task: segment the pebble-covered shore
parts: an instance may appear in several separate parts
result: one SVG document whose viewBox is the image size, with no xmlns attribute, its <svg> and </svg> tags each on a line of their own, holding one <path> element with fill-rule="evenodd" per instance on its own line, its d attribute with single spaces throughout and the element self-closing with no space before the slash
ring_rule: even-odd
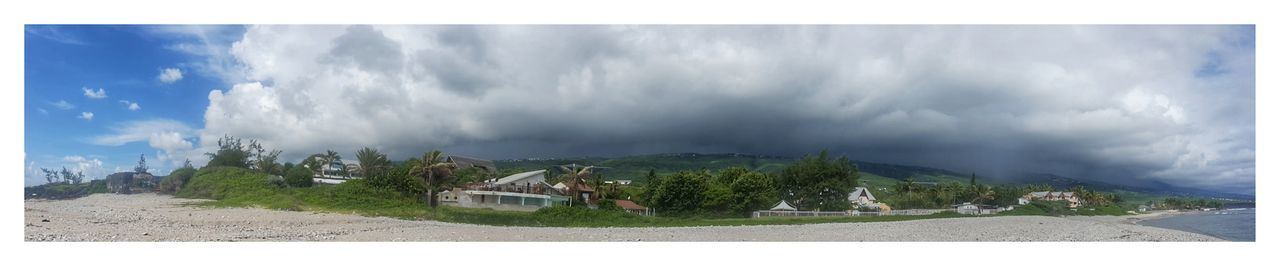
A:
<svg viewBox="0 0 1280 266">
<path fill-rule="evenodd" d="M 73 200 L 26 200 L 25 205 L 25 241 L 32 241 L 1223 241 L 1206 235 L 1133 224 L 1133 218 L 1115 217 L 1052 217 L 1030 216 L 933 219 L 893 222 L 749 226 L 646 228 L 561 228 L 505 227 L 404 220 L 343 214 L 282 211 L 246 208 L 208 208 L 184 206 L 183 204 L 200 201 L 153 194 L 120 195 L 96 194 Z"/>
</svg>

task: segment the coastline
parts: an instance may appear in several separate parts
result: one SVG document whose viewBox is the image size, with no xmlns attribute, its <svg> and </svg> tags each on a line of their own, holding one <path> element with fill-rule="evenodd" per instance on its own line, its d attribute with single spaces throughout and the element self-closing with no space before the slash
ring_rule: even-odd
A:
<svg viewBox="0 0 1280 266">
<path fill-rule="evenodd" d="M 29 200 L 24 203 L 25 241 L 1224 241 L 1213 236 L 1135 224 L 1139 220 L 1171 216 L 1178 213 L 1157 213 L 1123 217 L 1113 216 L 1075 217 L 1017 216 L 949 218 L 886 222 L 735 226 L 627 228 L 510 227 L 447 223 L 435 221 L 416 221 L 345 214 L 287 211 L 247 208 L 204 208 L 183 205 L 205 200 L 181 199 L 153 194 L 118 195 L 114 194 L 96 194 L 71 200 Z"/>
</svg>

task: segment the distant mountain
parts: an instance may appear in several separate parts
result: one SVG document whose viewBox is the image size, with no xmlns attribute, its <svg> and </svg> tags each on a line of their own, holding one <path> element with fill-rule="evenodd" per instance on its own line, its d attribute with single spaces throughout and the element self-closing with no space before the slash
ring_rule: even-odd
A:
<svg viewBox="0 0 1280 266">
<path fill-rule="evenodd" d="M 666 153 L 666 154 L 637 155 L 612 158 L 596 157 L 498 160 L 494 161 L 502 174 L 509 174 L 518 172 L 552 168 L 558 165 L 591 165 L 600 167 L 597 172 L 605 175 L 606 179 L 628 179 L 643 183 L 648 172 L 652 169 L 658 174 L 668 174 L 681 171 L 718 170 L 736 166 L 743 167 L 756 171 L 772 173 L 779 171 L 799 158 L 791 157 L 744 154 L 735 154 Z M 995 179 L 979 176 L 977 181 L 988 184 L 1048 184 L 1057 189 L 1065 189 L 1079 185 L 1096 191 L 1117 192 L 1123 191 L 1164 196 L 1182 196 L 1239 199 L 1253 199 L 1253 196 L 1176 187 L 1162 183 L 1154 183 L 1149 187 L 1120 185 L 1097 181 L 1083 180 L 1045 173 L 1023 174 L 1011 179 Z M 968 183 L 970 174 L 932 167 L 891 164 L 852 160 L 860 172 L 877 176 L 879 182 L 894 182 L 910 178 L 920 182 L 953 182 Z"/>
</svg>

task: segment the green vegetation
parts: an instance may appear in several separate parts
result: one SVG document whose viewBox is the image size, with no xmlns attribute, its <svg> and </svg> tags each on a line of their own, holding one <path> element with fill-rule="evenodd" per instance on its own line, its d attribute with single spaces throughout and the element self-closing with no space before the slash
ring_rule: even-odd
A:
<svg viewBox="0 0 1280 266">
<path fill-rule="evenodd" d="M 175 194 L 185 186 L 195 174 L 196 170 L 188 164 L 181 168 L 173 170 L 167 177 L 163 179 L 159 185 L 157 193 L 165 194 Z"/>
<path fill-rule="evenodd" d="M 314 181 L 311 171 L 302 167 L 291 167 L 286 173 L 285 171 L 284 179 L 287 185 L 291 187 L 311 187 Z"/>
<path fill-rule="evenodd" d="M 639 227 L 795 224 L 893 221 L 939 218 L 969 217 L 952 213 L 946 213 L 924 216 L 834 217 L 772 217 L 752 219 L 748 218 L 662 217 L 649 217 L 630 214 L 615 208 L 590 209 L 579 207 L 560 206 L 541 209 L 535 212 L 496 211 L 489 209 L 470 209 L 445 206 L 431 209 L 414 198 L 390 189 L 375 187 L 362 180 L 352 180 L 339 185 L 302 188 L 282 188 L 270 184 L 266 175 L 245 169 L 226 167 L 200 169 L 192 179 L 191 184 L 178 193 L 179 197 L 217 199 L 202 205 L 214 207 L 260 207 L 280 210 L 355 213 L 368 216 L 385 216 L 406 219 L 422 219 L 475 224 L 514 226 L 593 227 Z"/>
<path fill-rule="evenodd" d="M 1091 207 L 1086 207 L 1074 209 L 1069 208 L 1066 202 L 1058 201 L 1041 201 L 1037 200 L 1031 202 L 1026 205 L 1016 207 L 1012 210 L 999 213 L 999 215 L 1006 216 L 1033 215 L 1062 216 L 1088 216 L 1107 215 L 1114 216 L 1129 215 L 1128 209 L 1119 206 Z"/>
<path fill-rule="evenodd" d="M 24 199 L 38 198 L 53 199 L 69 199 L 81 197 L 96 193 L 108 193 L 107 183 L 103 180 L 93 180 L 89 182 L 76 183 L 64 182 L 50 183 L 37 186 L 29 187 L 24 188 Z"/>
<path fill-rule="evenodd" d="M 776 183 L 779 197 L 795 204 L 796 208 L 803 210 L 846 210 L 851 208 L 850 202 L 846 199 L 858 183 L 858 170 L 849 161 L 846 157 L 831 159 L 825 150 L 815 156 L 806 156 L 785 168 L 778 174 Z"/>
<path fill-rule="evenodd" d="M 1158 202 L 1153 202 L 1150 206 L 1156 209 L 1172 210 L 1181 209 L 1220 208 L 1225 204 L 1219 200 L 1198 199 L 1188 198 L 1167 198 Z"/>
</svg>

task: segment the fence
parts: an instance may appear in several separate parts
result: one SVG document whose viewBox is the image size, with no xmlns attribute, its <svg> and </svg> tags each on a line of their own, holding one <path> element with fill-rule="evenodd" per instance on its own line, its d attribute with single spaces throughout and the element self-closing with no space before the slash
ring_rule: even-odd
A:
<svg viewBox="0 0 1280 266">
<path fill-rule="evenodd" d="M 847 211 L 808 211 L 754 211 L 751 217 L 755 218 L 773 216 L 793 216 L 812 217 L 835 216 L 851 216 L 851 213 Z"/>
<path fill-rule="evenodd" d="M 906 210 L 898 210 L 875 212 L 845 211 L 757 211 L 753 212 L 752 217 L 754 218 L 776 216 L 816 217 L 831 216 L 884 216 L 907 215 L 929 215 L 949 211 L 955 211 L 955 209 L 908 209 Z"/>
</svg>

